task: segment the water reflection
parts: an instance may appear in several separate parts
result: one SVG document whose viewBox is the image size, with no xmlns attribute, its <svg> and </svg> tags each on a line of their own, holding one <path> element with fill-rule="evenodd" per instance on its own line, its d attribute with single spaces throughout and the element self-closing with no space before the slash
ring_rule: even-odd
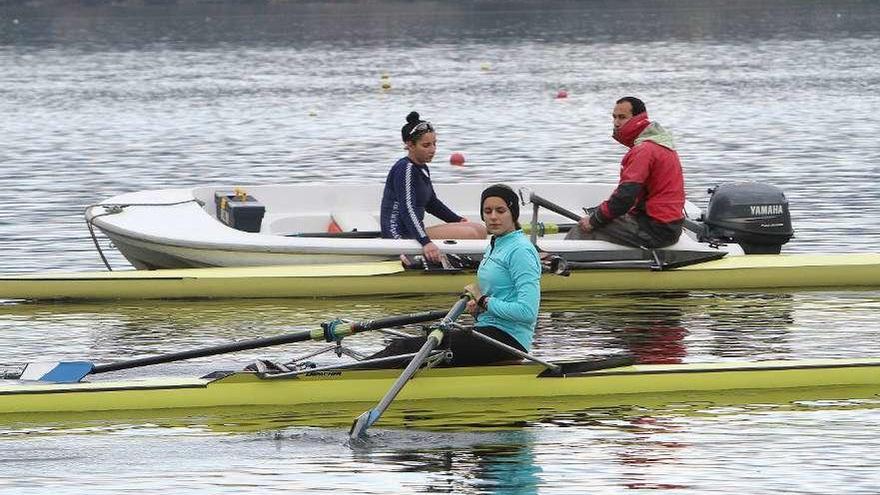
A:
<svg viewBox="0 0 880 495">
<path fill-rule="evenodd" d="M 834 391 L 820 398 L 771 405 L 756 397 L 744 397 L 742 405 L 698 400 L 659 407 L 603 406 L 581 408 L 506 430 L 435 430 L 378 428 L 370 431 L 368 445 L 346 446 L 346 428 L 314 428 L 291 425 L 252 413 L 237 419 L 233 416 L 192 415 L 182 420 L 163 418 L 58 424 L 55 430 L 33 428 L 11 437 L 6 424 L 2 425 L 0 457 L 9 460 L 0 471 L 0 480 L 9 488 L 27 493 L 28 483 L 53 487 L 63 475 L 73 487 L 88 482 L 91 490 L 123 491 L 135 484 L 156 491 L 180 491 L 195 486 L 202 492 L 240 492 L 242 487 L 296 487 L 300 491 L 327 490 L 366 493 L 541 493 L 559 488 L 566 492 L 618 492 L 630 489 L 668 489 L 679 485 L 681 491 L 705 492 L 707 486 L 728 492 L 740 485 L 729 477 L 731 469 L 770 474 L 752 479 L 761 487 L 774 486 L 775 480 L 801 465 L 846 464 L 856 452 L 868 467 L 877 454 L 871 451 L 870 435 L 880 409 L 880 397 L 862 400 L 833 399 Z M 848 450 L 828 448 L 830 437 L 848 434 L 865 442 Z M 863 472 L 849 481 L 855 493 L 870 492 L 872 473 Z M 85 474 L 80 467 L 84 451 L 93 467 Z M 811 487 L 831 486 L 816 479 Z M 125 459 L 127 470 L 115 466 Z M 198 472 L 198 483 L 192 481 L 193 472 Z M 766 449 L 769 444 L 780 445 L 779 449 Z"/>
<path fill-rule="evenodd" d="M 849 291 L 845 292 L 784 292 L 577 294 L 547 294 L 542 301 L 535 344 L 535 354 L 554 359 L 628 353 L 637 356 L 640 362 L 655 363 L 817 357 L 863 356 L 880 353 L 880 344 L 870 336 L 880 298 L 876 291 Z M 5 304 L 0 311 L 0 352 L 6 362 L 86 357 L 97 360 L 113 360 L 132 356 L 169 352 L 317 327 L 322 322 L 338 318 L 361 321 L 390 315 L 449 308 L 448 296 L 348 299 L 187 301 L 162 301 L 97 304 Z M 249 351 L 236 355 L 199 359 L 191 369 L 187 363 L 172 365 L 169 369 L 202 371 L 210 364 L 239 367 L 255 358 L 288 359 L 325 346 L 317 342 Z M 390 337 L 373 331 L 347 339 L 346 344 L 367 352 L 383 347 Z M 832 344 L 842 340 L 853 344 L 845 349 Z M 65 347 L 54 345 L 64 340 Z"/>
<path fill-rule="evenodd" d="M 526 430 L 517 430 L 488 435 L 451 434 L 447 435 L 421 435 L 413 433 L 392 436 L 373 443 L 365 442 L 352 449 L 352 460 L 365 464 L 373 464 L 379 460 L 397 467 L 400 472 L 427 473 L 425 482 L 415 491 L 435 493 L 460 493 L 479 488 L 480 493 L 503 495 L 517 495 L 536 494 L 542 482 L 541 475 L 542 471 L 535 450 L 538 439 L 534 433 Z M 425 448 L 419 445 L 432 445 Z M 411 447 L 401 448 L 403 444 Z"/>
<path fill-rule="evenodd" d="M 589 337 L 592 341 L 598 336 L 603 339 L 603 345 L 610 350 L 621 350 L 636 357 L 638 363 L 680 363 L 687 354 L 685 339 L 689 331 L 683 326 L 684 309 L 680 303 L 682 298 L 687 298 L 688 294 L 669 294 L 641 296 L 633 294 L 626 300 L 614 300 L 615 307 L 604 306 L 592 304 L 581 308 L 573 307 L 564 311 L 550 314 L 553 326 L 570 327 L 573 321 L 590 322 Z"/>
<path fill-rule="evenodd" d="M 644 363 L 678 363 L 695 356 L 705 359 L 707 354 L 719 358 L 733 357 L 752 358 L 759 356 L 788 354 L 793 350 L 785 345 L 788 335 L 798 327 L 794 314 L 798 304 L 791 293 L 744 293 L 672 293 L 560 296 L 548 295 L 542 303 L 542 309 L 548 311 L 540 326 L 539 343 L 567 340 L 595 352 L 620 350 L 635 355 Z"/>
</svg>

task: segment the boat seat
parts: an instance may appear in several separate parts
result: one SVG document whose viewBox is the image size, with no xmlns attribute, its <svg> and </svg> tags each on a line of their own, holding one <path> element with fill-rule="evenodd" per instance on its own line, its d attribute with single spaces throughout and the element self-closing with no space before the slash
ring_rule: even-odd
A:
<svg viewBox="0 0 880 495">
<path fill-rule="evenodd" d="M 374 215 L 365 211 L 344 211 L 342 212 L 331 212 L 331 224 L 327 231 L 331 231 L 334 225 L 342 232 L 351 232 L 356 231 L 360 232 L 373 231 L 377 232 L 382 230 Z"/>
</svg>

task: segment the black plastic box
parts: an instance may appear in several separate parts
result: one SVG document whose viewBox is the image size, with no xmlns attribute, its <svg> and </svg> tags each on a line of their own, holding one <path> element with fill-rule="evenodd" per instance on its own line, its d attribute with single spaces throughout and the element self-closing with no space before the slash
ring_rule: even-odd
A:
<svg viewBox="0 0 880 495">
<path fill-rule="evenodd" d="M 226 191 L 215 192 L 216 215 L 221 222 L 235 229 L 250 232 L 256 233 L 260 231 L 261 225 L 265 212 L 265 207 L 250 195 Z"/>
</svg>

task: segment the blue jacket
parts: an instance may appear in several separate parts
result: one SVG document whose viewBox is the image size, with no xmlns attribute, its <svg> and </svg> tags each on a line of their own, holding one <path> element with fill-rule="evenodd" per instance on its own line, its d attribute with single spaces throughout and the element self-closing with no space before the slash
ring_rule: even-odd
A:
<svg viewBox="0 0 880 495">
<path fill-rule="evenodd" d="M 425 211 L 446 222 L 459 222 L 462 218 L 451 210 L 437 198 L 433 188 L 428 167 L 412 163 L 406 156 L 394 164 L 387 176 L 380 211 L 380 221 L 383 238 L 408 239 L 417 239 L 422 246 L 431 242 L 424 225 Z"/>
<path fill-rule="evenodd" d="M 478 282 L 482 293 L 488 296 L 487 309 L 476 316 L 476 326 L 493 326 L 506 332 L 516 339 L 528 352 L 531 348 L 536 325 L 540 298 L 540 286 L 541 268 L 540 259 L 536 249 L 520 229 L 498 237 L 493 237 L 478 268 Z"/>
</svg>

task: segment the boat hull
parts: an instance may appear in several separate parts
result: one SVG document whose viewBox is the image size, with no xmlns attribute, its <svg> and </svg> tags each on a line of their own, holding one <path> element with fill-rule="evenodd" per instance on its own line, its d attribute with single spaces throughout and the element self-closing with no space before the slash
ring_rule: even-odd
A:
<svg viewBox="0 0 880 495">
<path fill-rule="evenodd" d="M 264 202 L 265 213 L 258 231 L 243 231 L 224 224 L 217 216 L 216 193 L 233 189 L 228 186 L 144 191 L 119 195 L 87 210 L 86 219 L 107 236 L 128 261 L 137 269 L 323 264 L 395 260 L 402 254 L 421 254 L 422 246 L 413 239 L 380 239 L 378 209 L 383 189 L 381 184 L 307 184 L 248 186 L 247 192 Z M 579 206 L 597 204 L 615 189 L 613 184 L 567 183 L 513 183 L 512 187 L 548 194 L 579 212 Z M 562 254 L 569 252 L 588 252 L 598 255 L 610 251 L 612 255 L 641 256 L 632 248 L 597 240 L 563 241 L 563 232 L 543 236 L 539 245 L 544 251 Z M 436 191 L 452 209 L 471 219 L 479 219 L 478 198 L 486 184 L 469 183 L 465 184 L 436 184 Z M 664 249 L 676 251 L 701 251 L 707 253 L 741 255 L 743 250 L 736 244 L 717 245 L 696 241 L 694 236 L 684 235 L 677 243 Z M 446 254 L 481 255 L 489 244 L 487 239 L 438 240 L 436 244 Z M 542 223 L 563 224 L 572 220 L 542 209 L 537 220 Z M 338 227 L 339 221 L 346 226 L 338 235 L 327 232 L 330 225 Z M 689 202 L 685 209 L 692 215 L 699 215 L 699 209 Z M 425 220 L 427 226 L 443 223 L 429 215 Z M 531 221 L 523 216 L 522 223 Z"/>
<path fill-rule="evenodd" d="M 474 272 L 436 273 L 404 269 L 399 262 L 375 262 L 371 263 L 292 266 L 246 267 L 46 274 L 0 277 L 0 299 L 50 300 L 157 299 L 193 298 L 265 298 L 367 296 L 406 294 L 455 294 L 474 279 Z M 880 288 L 880 254 L 853 254 L 843 255 L 794 254 L 790 255 L 758 255 L 731 257 L 669 270 L 653 271 L 646 269 L 612 269 L 574 270 L 568 278 L 546 273 L 542 279 L 542 292 L 583 291 L 657 291 L 830 288 Z"/>
<path fill-rule="evenodd" d="M 565 397 L 598 398 L 619 397 L 622 403 L 633 403 L 638 396 L 663 394 L 670 398 L 709 393 L 727 394 L 745 391 L 768 391 L 810 389 L 829 387 L 858 387 L 874 396 L 880 392 L 880 359 L 828 359 L 822 360 L 660 365 L 637 365 L 556 377 L 540 377 L 543 367 L 534 364 L 432 369 L 421 372 L 400 393 L 397 402 L 442 400 L 549 399 Z M 340 370 L 323 372 L 291 378 L 266 379 L 247 372 L 217 374 L 219 378 L 182 379 L 168 378 L 67 384 L 9 384 L 0 386 L 0 414 L 56 413 L 254 406 L 300 406 L 377 401 L 399 376 L 400 370 Z"/>
</svg>

